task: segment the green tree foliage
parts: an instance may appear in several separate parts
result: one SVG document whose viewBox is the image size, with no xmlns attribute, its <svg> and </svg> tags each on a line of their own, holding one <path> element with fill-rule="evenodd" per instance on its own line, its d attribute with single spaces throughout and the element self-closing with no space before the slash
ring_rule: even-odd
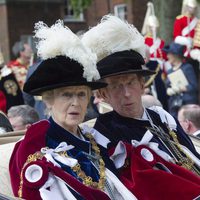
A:
<svg viewBox="0 0 200 200">
<path fill-rule="evenodd" d="M 79 16 L 81 12 L 82 12 L 91 5 L 92 1 L 93 0 L 71 0 L 70 2 L 73 9 L 74 13 L 75 16 Z"/>
</svg>

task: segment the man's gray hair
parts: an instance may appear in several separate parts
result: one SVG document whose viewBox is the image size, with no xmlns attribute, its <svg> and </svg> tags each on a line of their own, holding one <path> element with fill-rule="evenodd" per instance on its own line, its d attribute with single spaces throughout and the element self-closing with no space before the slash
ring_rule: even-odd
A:
<svg viewBox="0 0 200 200">
<path fill-rule="evenodd" d="M 20 117 L 22 118 L 22 122 L 24 125 L 28 124 L 32 124 L 38 121 L 39 121 L 39 116 L 36 110 L 30 106 L 28 105 L 17 105 L 19 106 L 14 106 L 9 109 L 8 111 L 8 115 L 9 119 L 11 117 Z"/>
<path fill-rule="evenodd" d="M 200 106 L 195 104 L 187 104 L 189 105 L 185 105 L 180 108 L 179 111 L 182 110 L 183 110 L 183 114 L 184 120 L 188 120 L 192 122 L 196 128 L 200 129 Z"/>
</svg>

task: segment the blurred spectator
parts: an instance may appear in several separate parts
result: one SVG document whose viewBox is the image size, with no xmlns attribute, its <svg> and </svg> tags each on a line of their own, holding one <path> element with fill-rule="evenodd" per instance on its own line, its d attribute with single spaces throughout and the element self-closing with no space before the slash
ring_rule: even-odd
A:
<svg viewBox="0 0 200 200">
<path fill-rule="evenodd" d="M 11 123 L 10 124 L 8 117 L 5 115 L 6 114 L 1 111 L 0 112 L 0 135 L 3 133 L 13 131 L 13 129 Z"/>
<path fill-rule="evenodd" d="M 20 130 L 24 130 L 28 128 L 32 124 L 38 121 L 39 120 L 39 116 L 35 109 L 27 105 L 18 105 L 20 106 L 15 106 L 11 107 L 8 111 L 8 117 L 12 126 L 14 130 L 15 131 Z"/>
<path fill-rule="evenodd" d="M 179 108 L 183 105 L 197 103 L 197 93 L 198 85 L 196 77 L 192 65 L 184 61 L 183 52 L 184 54 L 184 46 L 181 45 L 173 42 L 169 45 L 164 47 L 163 49 L 167 54 L 168 61 L 172 64 L 172 68 L 168 70 L 167 75 L 166 83 L 167 93 L 169 96 L 168 102 L 169 112 L 175 117 L 177 117 L 177 115 Z"/>
<path fill-rule="evenodd" d="M 162 107 L 162 105 L 160 101 L 158 99 L 151 95 L 145 94 L 147 95 L 142 95 L 142 103 L 144 107 L 148 108 L 154 106 L 158 106 Z"/>
<path fill-rule="evenodd" d="M 163 69 L 163 64 L 166 59 L 166 54 L 162 50 L 165 44 L 164 40 L 159 37 L 158 35 L 159 21 L 154 12 L 154 6 L 152 2 L 148 2 L 147 6 L 148 6 L 145 18 L 143 27 L 142 32 L 145 37 L 145 43 L 149 48 L 149 62 L 147 58 L 145 61 L 146 63 L 146 67 L 151 70 L 156 71 L 156 74 L 148 79 L 146 82 L 145 86 L 150 88 L 150 93 L 154 96 L 159 99 L 163 106 L 166 110 L 168 109 L 167 102 L 167 97 L 164 83 L 162 79 Z"/>
<path fill-rule="evenodd" d="M 20 89 L 17 81 L 15 77 L 10 68 L 7 67 L 4 62 L 4 58 L 0 48 L 0 110 L 1 110 L 5 113 L 7 113 L 7 110 L 12 106 L 24 104 L 24 103 L 21 90 Z"/>
<path fill-rule="evenodd" d="M 42 96 L 34 96 L 27 93 L 23 92 L 23 96 L 25 104 L 30 105 L 28 106 L 34 107 L 38 114 L 40 119 L 47 119 L 48 117 L 46 111 L 46 106 L 43 101 L 41 97 Z M 36 63 L 29 67 L 28 72 L 27 70 L 27 75 L 26 80 L 27 82 L 27 80 L 37 68 L 40 63 L 40 61 L 37 61 Z"/>
<path fill-rule="evenodd" d="M 25 82 L 28 68 L 31 64 L 32 65 L 33 52 L 29 44 L 25 43 L 21 41 L 20 42 L 16 42 L 14 46 L 13 47 L 13 52 L 16 57 L 17 57 L 16 60 L 11 61 L 8 63 L 8 67 L 12 70 L 19 84 L 21 91 L 23 88 L 23 86 Z"/>
<path fill-rule="evenodd" d="M 195 136 L 200 137 L 200 106 L 195 104 L 190 104 L 182 106 L 178 112 L 178 119 L 182 127 L 186 133 Z"/>
</svg>

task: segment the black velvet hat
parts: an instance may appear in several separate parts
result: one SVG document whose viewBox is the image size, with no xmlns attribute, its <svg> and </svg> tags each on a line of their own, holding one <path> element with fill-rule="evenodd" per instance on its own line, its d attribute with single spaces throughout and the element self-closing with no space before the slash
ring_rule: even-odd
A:
<svg viewBox="0 0 200 200">
<path fill-rule="evenodd" d="M 117 52 L 110 55 L 104 58 L 97 63 L 97 68 L 100 74 L 101 78 L 109 77 L 112 76 L 116 75 L 133 73 L 137 74 L 141 74 L 142 76 L 146 76 L 150 75 L 155 74 L 155 72 L 147 69 L 145 68 L 144 67 L 145 62 L 142 56 L 137 52 L 133 50 L 127 50 L 125 51 Z"/>
<path fill-rule="evenodd" d="M 35 37 L 39 38 L 37 45 L 38 55 L 42 60 L 37 67 L 37 68 L 33 73 L 28 79 L 24 86 L 23 90 L 27 93 L 34 95 L 41 95 L 42 92 L 53 89 L 66 86 L 77 86 L 84 85 L 88 86 L 92 89 L 98 89 L 106 86 L 106 84 L 96 81 L 100 79 L 99 73 L 96 66 L 96 60 L 97 58 L 95 54 L 91 52 L 91 50 L 84 45 L 81 41 L 70 29 L 65 26 L 61 20 L 58 20 L 55 24 L 49 27 L 42 22 L 38 22 L 35 27 Z"/>
<path fill-rule="evenodd" d="M 144 37 L 140 34 L 133 24 L 128 24 L 128 22 L 124 21 L 119 18 L 115 16 L 110 15 L 106 15 L 101 19 L 101 23 L 90 29 L 83 35 L 82 40 L 84 44 L 90 48 L 92 52 L 96 53 L 98 62 L 97 64 L 97 68 L 100 74 L 101 78 L 103 78 L 120 74 L 136 73 L 145 76 L 154 74 L 156 72 L 151 71 L 144 67 L 145 62 L 143 56 L 145 56 L 145 52 L 146 48 L 144 41 Z"/>
<path fill-rule="evenodd" d="M 77 62 L 71 59 L 64 56 L 57 56 L 56 58 L 48 59 L 41 62 L 35 71 L 30 77 L 25 84 L 23 90 L 27 93 L 34 95 L 41 95 L 41 93 L 47 90 L 53 89 L 66 86 L 75 86 L 84 85 L 88 86 L 92 89 L 98 89 L 106 86 L 106 84 L 101 82 L 91 81 L 87 81 L 83 76 L 83 66 L 82 66 Z"/>
</svg>

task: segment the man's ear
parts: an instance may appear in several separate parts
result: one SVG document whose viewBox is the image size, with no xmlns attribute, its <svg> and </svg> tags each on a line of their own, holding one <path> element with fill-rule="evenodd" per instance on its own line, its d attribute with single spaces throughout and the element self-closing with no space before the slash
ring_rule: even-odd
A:
<svg viewBox="0 0 200 200">
<path fill-rule="evenodd" d="M 188 132 L 190 129 L 190 128 L 192 125 L 190 121 L 186 119 L 185 122 L 185 128 Z"/>
<path fill-rule="evenodd" d="M 145 81 L 143 77 L 141 77 L 140 80 L 141 88 L 144 94 L 145 90 Z"/>
<path fill-rule="evenodd" d="M 102 98 L 106 101 L 105 102 L 109 103 L 107 102 L 108 100 L 108 96 L 107 92 L 105 88 L 100 89 L 98 90 L 101 98 Z"/>
</svg>

